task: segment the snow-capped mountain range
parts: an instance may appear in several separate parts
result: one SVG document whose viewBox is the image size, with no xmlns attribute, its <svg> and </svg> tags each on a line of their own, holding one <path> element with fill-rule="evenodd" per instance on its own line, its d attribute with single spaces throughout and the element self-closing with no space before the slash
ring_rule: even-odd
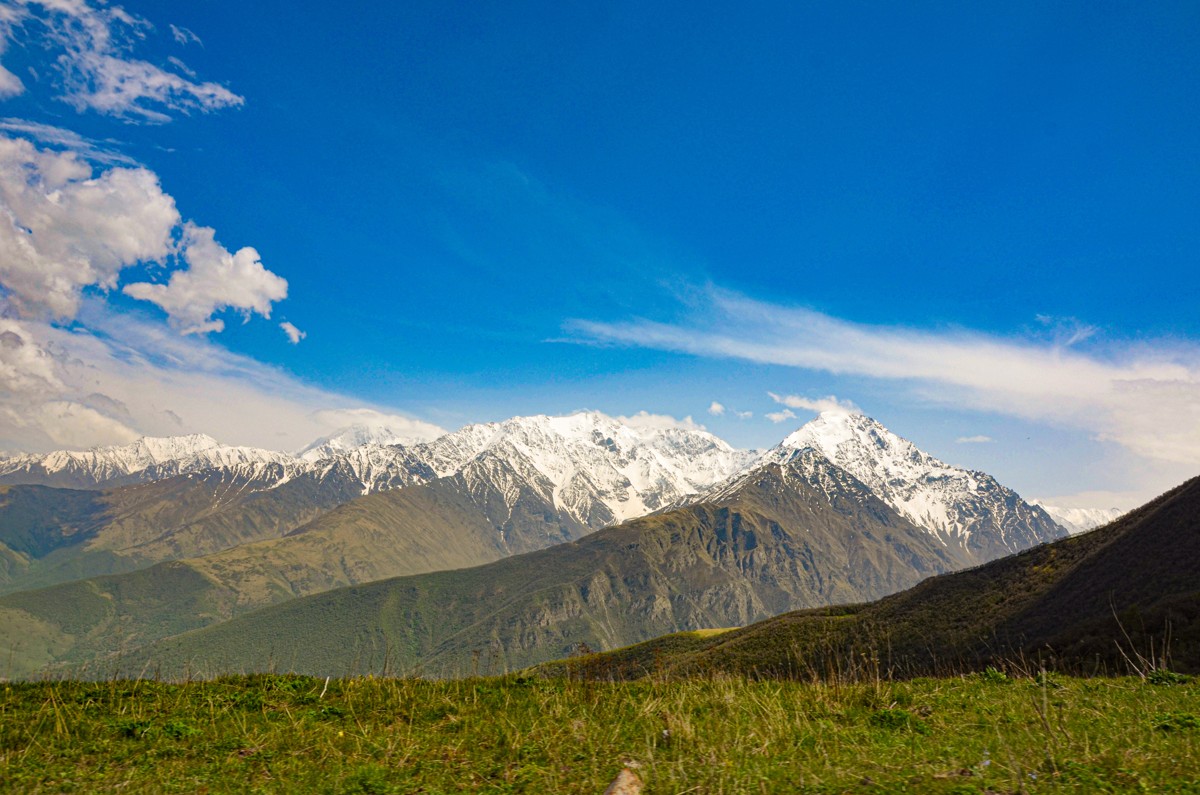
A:
<svg viewBox="0 0 1200 795">
<path fill-rule="evenodd" d="M 414 443 L 389 429 L 354 426 L 317 441 L 295 454 L 224 445 L 204 435 L 142 439 L 130 445 L 0 459 L 0 483 L 33 483 L 81 488 L 103 488 L 216 469 L 233 470 L 256 490 L 272 489 L 300 475 L 336 476 L 363 495 L 459 474 L 469 493 L 498 494 L 509 509 L 530 492 L 587 527 L 597 528 L 675 505 L 712 497 L 744 474 L 768 463 L 788 461 L 804 450 L 812 450 L 861 483 L 901 515 L 946 543 L 957 545 L 984 559 L 1006 554 L 1064 535 L 1064 529 L 1042 508 L 1028 503 L 985 473 L 955 468 L 933 457 L 870 418 L 851 412 L 830 410 L 817 417 L 766 452 L 738 450 L 697 426 L 658 424 L 646 418 L 616 419 L 594 411 L 555 417 L 540 415 L 467 426 L 431 441 Z M 1078 517 L 1061 514 L 1068 530 L 1099 517 Z"/>
<path fill-rule="evenodd" d="M 413 444 L 389 443 L 399 437 L 385 428 L 351 427 L 313 443 L 295 455 L 246 447 L 227 447 L 204 435 L 142 439 L 130 445 L 98 448 L 88 451 L 25 455 L 0 460 L 0 484 L 36 484 L 83 488 L 107 488 L 220 468 L 242 468 L 257 490 L 276 487 L 304 473 L 325 476 L 334 471 L 356 481 L 362 494 L 415 484 L 461 472 L 467 481 L 502 477 L 505 500 L 511 506 L 527 488 L 538 492 L 546 501 L 586 525 L 594 527 L 642 515 L 708 487 L 746 465 L 755 453 L 737 450 L 699 427 L 661 426 L 636 420 L 623 422 L 597 412 L 582 412 L 562 417 L 537 416 L 513 418 L 504 422 L 470 425 L 432 441 Z"/>
<path fill-rule="evenodd" d="M 253 469 L 267 465 L 279 465 L 278 471 L 290 473 L 297 468 L 296 460 L 289 454 L 256 448 L 223 445 L 203 433 L 165 438 L 145 437 L 127 445 L 102 447 L 84 451 L 57 451 L 42 455 L 23 454 L 0 460 L 0 483 L 48 485 L 75 488 L 95 488 L 151 481 L 188 473 L 220 468 L 248 467 Z"/>
</svg>

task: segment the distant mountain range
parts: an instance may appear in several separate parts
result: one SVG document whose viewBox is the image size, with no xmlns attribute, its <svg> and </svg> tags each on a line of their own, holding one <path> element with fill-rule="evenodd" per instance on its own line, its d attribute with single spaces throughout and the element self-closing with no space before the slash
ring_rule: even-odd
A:
<svg viewBox="0 0 1200 795">
<path fill-rule="evenodd" d="M 1124 515 L 1127 512 L 1116 508 L 1063 507 L 1046 504 L 1037 500 L 1032 500 L 1031 504 L 1037 505 L 1045 510 L 1057 523 L 1065 528 L 1070 534 L 1078 534 L 1108 524 Z"/>
<path fill-rule="evenodd" d="M 700 428 L 618 420 L 591 411 L 563 417 L 534 416 L 468 427 L 431 441 L 404 445 L 390 432 L 355 428 L 315 443 L 297 456 L 218 445 L 206 437 L 157 440 L 77 454 L 17 457 L 0 463 L 5 480 L 91 484 L 87 490 L 28 484 L 0 486 L 0 594 L 0 649 L 6 649 L 10 675 L 26 675 L 47 666 L 134 658 L 155 642 L 156 666 L 179 657 L 195 629 L 232 664 L 257 667 L 291 652 L 255 641 L 269 636 L 311 655 L 326 639 L 339 638 L 324 663 L 344 672 L 386 647 L 391 665 L 453 667 L 485 645 L 508 666 L 550 659 L 577 642 L 605 649 L 675 629 L 745 624 L 784 610 L 877 598 L 935 574 L 975 565 L 1067 534 L 1048 514 L 983 473 L 951 468 L 862 414 L 828 411 L 765 453 L 738 451 Z M 368 636 L 347 638 L 332 626 L 369 628 Z"/>
<path fill-rule="evenodd" d="M 152 642 L 154 663 L 256 668 L 292 655 L 345 672 L 385 651 L 391 665 L 445 672 L 486 647 L 497 660 L 512 667 L 551 658 L 577 642 L 604 649 L 674 629 L 742 624 L 793 608 L 871 599 L 904 588 L 932 574 L 968 566 L 1066 534 L 1048 515 L 985 475 L 949 467 L 864 416 L 834 411 L 822 416 L 765 454 L 740 453 L 694 428 L 638 429 L 592 413 L 559 418 L 520 418 L 489 426 L 473 426 L 429 444 L 380 448 L 408 456 L 435 474 L 429 481 L 358 497 L 282 534 L 115 576 L 76 580 L 38 591 L 21 590 L 0 599 L 0 614 L 22 629 L 13 658 L 29 670 L 57 662 L 142 658 L 138 648 Z M 279 493 L 310 476 L 305 472 L 257 496 Z M 349 638 L 334 627 L 356 628 L 368 634 Z M 592 532 L 639 513 L 649 516 Z M 327 639 L 332 645 L 324 657 L 314 657 Z"/>
</svg>

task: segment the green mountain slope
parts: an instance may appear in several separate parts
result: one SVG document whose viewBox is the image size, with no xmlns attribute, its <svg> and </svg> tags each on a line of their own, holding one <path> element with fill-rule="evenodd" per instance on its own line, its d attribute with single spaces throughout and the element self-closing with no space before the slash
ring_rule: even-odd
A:
<svg viewBox="0 0 1200 795">
<path fill-rule="evenodd" d="M 497 560 L 507 555 L 579 537 L 587 528 L 560 514 L 540 495 L 529 490 L 506 502 L 499 486 L 461 474 L 428 484 L 361 497 L 325 513 L 281 538 L 244 544 L 207 556 L 159 564 L 124 574 L 77 580 L 42 589 L 26 590 L 0 597 L 0 675 L 26 676 L 57 662 L 75 662 L 128 650 L 158 639 L 225 620 L 249 610 L 332 588 L 394 576 L 466 567 Z"/>
<path fill-rule="evenodd" d="M 219 469 L 98 492 L 37 486 L 0 486 L 0 593 L 36 588 L 92 576 L 127 572 L 168 560 L 205 555 L 245 543 L 282 536 L 332 508 L 360 496 L 352 481 L 335 471 L 301 476 L 272 488 L 281 473 Z"/>
<path fill-rule="evenodd" d="M 1121 672 L 1165 664 L 1181 671 L 1200 672 L 1200 479 L 1194 479 L 1105 527 L 969 570 L 927 580 L 910 590 L 873 603 L 840 609 L 793 612 L 712 638 L 687 641 L 667 638 L 570 663 L 554 664 L 544 670 L 559 672 L 578 665 L 597 676 L 639 676 L 650 672 L 684 674 L 721 672 L 801 677 L 832 672 L 873 675 L 877 670 L 904 676 L 979 670 L 988 665 L 1044 665 L 1068 670 Z"/>
<path fill-rule="evenodd" d="M 579 644 L 606 649 L 671 631 L 742 624 L 789 609 L 874 598 L 962 564 L 924 531 L 905 521 L 850 475 L 810 451 L 786 465 L 771 464 L 751 474 L 720 503 L 694 506 L 647 517 L 596 532 L 580 540 L 476 568 L 393 579 L 299 599 L 152 646 L 125 661 L 125 672 L 148 666 L 171 675 L 278 668 L 321 674 L 419 670 L 436 676 L 465 673 L 481 662 L 491 670 L 522 666 L 558 656 Z"/>
</svg>

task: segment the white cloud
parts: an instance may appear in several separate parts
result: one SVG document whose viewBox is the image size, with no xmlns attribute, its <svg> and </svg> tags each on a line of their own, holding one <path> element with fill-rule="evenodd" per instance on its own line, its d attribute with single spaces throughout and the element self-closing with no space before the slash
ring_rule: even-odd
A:
<svg viewBox="0 0 1200 795">
<path fill-rule="evenodd" d="M 733 412 L 736 417 L 743 420 L 752 418 L 755 414 L 751 411 L 740 411 L 734 410 Z"/>
<path fill-rule="evenodd" d="M 293 345 L 297 344 L 303 339 L 307 337 L 307 333 L 301 330 L 291 323 L 286 320 L 278 324 Z"/>
<path fill-rule="evenodd" d="M 86 0 L 17 0 L 0 12 L 0 38 L 6 46 L 19 29 L 32 29 L 41 34 L 49 52 L 55 55 L 52 65 L 60 80 L 61 98 L 80 111 L 88 109 L 132 120 L 163 122 L 170 120 L 169 112 L 209 111 L 241 105 L 244 99 L 218 83 L 197 81 L 130 56 L 131 44 L 145 37 L 152 25 L 117 6 L 92 5 Z M 0 96 L 12 96 L 23 90 L 19 79 L 5 68 L 0 74 Z M 200 41 L 192 32 L 171 26 L 176 39 Z"/>
<path fill-rule="evenodd" d="M 677 419 L 673 416 L 661 414 L 653 414 L 643 410 L 631 416 L 617 416 L 616 420 L 630 427 L 649 430 L 665 430 L 673 428 L 683 428 L 693 430 L 705 430 L 705 426 L 695 423 L 691 416 L 687 416 L 682 419 Z"/>
<path fill-rule="evenodd" d="M 0 317 L 0 393 L 21 399 L 50 397 L 61 391 L 64 387 L 57 374 L 55 360 L 49 351 L 42 348 L 27 328 L 13 319 Z"/>
<path fill-rule="evenodd" d="M 810 310 L 769 304 L 720 290 L 711 290 L 691 321 L 670 324 L 641 320 L 612 323 L 577 321 L 568 326 L 587 340 L 626 344 L 711 357 L 744 360 L 890 381 L 924 403 L 980 410 L 1084 430 L 1097 440 L 1114 442 L 1145 459 L 1193 468 L 1200 464 L 1200 346 L 1170 341 L 1102 345 L 1092 338 L 1087 353 L 1075 345 L 1087 336 L 1072 332 L 1065 341 L 1005 338 L 966 330 L 929 331 L 852 323 Z"/>
<path fill-rule="evenodd" d="M 714 416 L 723 416 L 726 412 L 726 407 L 722 404 L 716 401 L 713 401 L 708 409 L 708 413 Z"/>
<path fill-rule="evenodd" d="M 811 399 L 796 395 L 781 396 L 773 392 L 767 392 L 768 396 L 775 402 L 791 408 L 801 409 L 818 413 L 835 412 L 846 414 L 858 414 L 862 411 L 851 401 L 842 401 L 832 395 L 821 398 Z"/>
<path fill-rule="evenodd" d="M 777 424 L 797 417 L 791 410 L 786 408 L 780 411 L 768 413 L 764 415 L 767 419 Z"/>
<path fill-rule="evenodd" d="M 446 430 L 434 424 L 402 415 L 365 408 L 327 409 L 314 412 L 313 418 L 323 425 L 335 430 L 353 426 L 363 426 L 374 429 L 385 429 L 408 441 L 429 441 L 445 434 Z"/>
<path fill-rule="evenodd" d="M 954 441 L 958 444 L 982 444 L 991 443 L 995 441 L 993 438 L 985 435 L 975 435 L 971 436 L 959 437 Z"/>
<path fill-rule="evenodd" d="M 51 401 L 38 406 L 33 418 L 35 424 L 44 431 L 56 447 L 71 449 L 85 448 L 100 445 L 113 445 L 126 444 L 137 439 L 139 434 L 120 421 L 85 405 L 69 401 Z"/>
<path fill-rule="evenodd" d="M 115 287 L 121 270 L 140 261 L 164 259 L 172 250 L 172 234 L 180 219 L 173 198 L 163 192 L 155 175 L 144 168 L 113 167 L 95 177 L 91 167 L 79 154 L 40 149 L 24 139 L 0 136 L 0 279 L 14 308 L 24 316 L 39 315 L 63 320 L 74 317 L 83 288 L 93 286 L 108 290 Z"/>
<path fill-rule="evenodd" d="M 20 95 L 25 92 L 25 86 L 18 76 L 0 64 L 0 100 L 7 99 Z"/>
<path fill-rule="evenodd" d="M 116 288 L 123 270 L 140 263 L 180 259 L 188 267 L 171 271 L 166 284 L 136 283 L 125 287 L 127 295 L 154 303 L 167 312 L 172 325 L 185 333 L 220 331 L 224 324 L 212 315 L 225 309 L 270 316 L 272 303 L 287 296 L 287 281 L 263 267 L 256 249 L 245 247 L 232 254 L 215 241 L 215 230 L 182 221 L 173 198 L 162 190 L 156 175 L 144 168 L 113 166 L 96 174 L 91 164 L 78 152 L 44 150 L 23 139 L 0 135 L 0 281 L 10 307 L 23 317 L 45 317 L 60 321 L 74 319 L 84 288 L 94 287 L 106 291 Z M 63 144 L 75 143 L 69 132 L 32 124 L 26 132 L 53 137 Z"/>
<path fill-rule="evenodd" d="M 203 43 L 197 34 L 185 27 L 169 24 L 169 27 L 175 40 L 178 44 L 185 45 L 193 43 L 203 46 Z"/>
<path fill-rule="evenodd" d="M 161 325 L 130 314 L 115 316 L 96 298 L 85 298 L 80 313 L 81 323 L 68 330 L 43 321 L 0 318 L 0 448 L 40 451 L 66 446 L 78 447 L 125 442 L 137 435 L 168 435 L 193 432 L 209 433 L 223 442 L 287 450 L 297 449 L 344 426 L 377 420 L 420 439 L 443 433 L 436 425 L 362 404 L 359 400 L 314 388 L 277 369 L 228 351 L 202 337 L 180 337 Z"/>
<path fill-rule="evenodd" d="M 166 284 L 142 282 L 127 285 L 122 291 L 131 297 L 152 302 L 167 312 L 171 324 L 185 334 L 204 333 L 224 330 L 224 321 L 211 317 L 217 312 L 230 307 L 248 316 L 251 311 L 269 319 L 272 303 L 287 298 L 287 280 L 263 268 L 258 252 L 253 247 L 244 247 L 232 254 L 215 240 L 215 229 L 197 226 L 189 222 L 183 225 L 183 238 L 180 245 L 187 269 L 173 271 Z"/>
</svg>

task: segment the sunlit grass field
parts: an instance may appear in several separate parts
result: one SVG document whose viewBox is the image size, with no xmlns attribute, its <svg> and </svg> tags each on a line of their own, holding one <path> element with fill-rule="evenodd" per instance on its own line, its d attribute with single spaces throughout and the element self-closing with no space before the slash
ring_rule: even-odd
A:
<svg viewBox="0 0 1200 795">
<path fill-rule="evenodd" d="M 0 694 L 0 790 L 16 792 L 253 792 L 420 793 L 463 792 L 601 793 L 624 766 L 635 769 L 649 793 L 829 793 L 1200 792 L 1200 684 L 1174 675 L 1121 679 L 1013 678 L 991 671 L 967 677 L 849 685 L 729 679 L 618 683 L 515 677 L 437 681 L 398 679 L 327 680 L 289 676 L 238 677 L 182 684 L 145 681 L 7 683 Z"/>
</svg>

